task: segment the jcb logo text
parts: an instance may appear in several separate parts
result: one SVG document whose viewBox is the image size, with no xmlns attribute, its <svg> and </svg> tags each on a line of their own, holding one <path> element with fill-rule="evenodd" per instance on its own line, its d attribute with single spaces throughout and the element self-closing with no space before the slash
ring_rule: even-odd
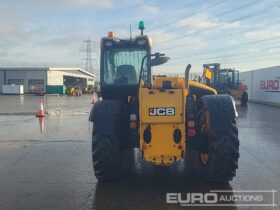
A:
<svg viewBox="0 0 280 210">
<path fill-rule="evenodd" d="M 149 108 L 149 116 L 174 116 L 175 114 L 175 108 L 173 107 L 168 107 L 166 108 Z"/>
</svg>

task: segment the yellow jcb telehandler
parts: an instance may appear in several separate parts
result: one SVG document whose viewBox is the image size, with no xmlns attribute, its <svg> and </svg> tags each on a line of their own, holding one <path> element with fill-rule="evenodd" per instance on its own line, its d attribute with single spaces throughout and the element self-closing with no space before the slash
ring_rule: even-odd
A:
<svg viewBox="0 0 280 210">
<path fill-rule="evenodd" d="M 151 53 L 151 38 L 143 34 L 144 24 L 141 20 L 139 27 L 142 35 L 129 39 L 118 39 L 113 32 L 109 32 L 108 36 L 101 39 L 100 81 L 102 100 L 97 102 L 92 108 L 89 119 L 93 123 L 92 144 L 92 158 L 94 171 L 98 180 L 103 181 L 119 178 L 123 150 L 131 148 L 139 148 L 143 159 L 155 165 L 170 165 L 186 159 L 190 148 L 195 148 L 198 152 L 199 164 L 206 178 L 211 181 L 224 182 L 231 180 L 235 175 L 238 167 L 239 149 L 238 131 L 236 125 L 235 119 L 237 115 L 234 102 L 229 95 L 218 95 L 215 90 L 205 85 L 189 80 L 189 73 L 191 65 L 186 66 L 185 78 L 161 76 L 152 76 L 152 66 L 156 66 L 167 62 L 169 58 L 159 53 Z"/>
</svg>

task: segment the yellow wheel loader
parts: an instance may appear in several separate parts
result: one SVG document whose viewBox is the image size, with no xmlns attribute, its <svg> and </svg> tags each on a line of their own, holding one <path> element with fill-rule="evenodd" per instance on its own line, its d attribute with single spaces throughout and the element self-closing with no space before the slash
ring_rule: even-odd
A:
<svg viewBox="0 0 280 210">
<path fill-rule="evenodd" d="M 123 151 L 130 148 L 139 148 L 143 159 L 155 165 L 168 165 L 175 164 L 181 161 L 187 161 L 187 154 L 191 147 L 199 152 L 197 156 L 202 175 L 209 181 L 222 182 L 230 181 L 235 176 L 238 165 L 239 147 L 238 132 L 235 121 L 237 114 L 234 102 L 229 95 L 218 95 L 215 90 L 205 85 L 189 80 L 189 73 L 191 65 L 186 66 L 185 77 L 152 76 L 152 67 L 166 63 L 169 58 L 159 53 L 151 53 L 151 38 L 143 34 L 144 24 L 140 22 L 139 27 L 142 35 L 129 39 L 118 39 L 113 32 L 109 32 L 107 37 L 101 38 L 100 83 L 102 100 L 97 102 L 92 108 L 89 119 L 93 123 L 92 144 L 92 158 L 95 175 L 100 182 L 118 178 L 120 174 Z"/>
</svg>

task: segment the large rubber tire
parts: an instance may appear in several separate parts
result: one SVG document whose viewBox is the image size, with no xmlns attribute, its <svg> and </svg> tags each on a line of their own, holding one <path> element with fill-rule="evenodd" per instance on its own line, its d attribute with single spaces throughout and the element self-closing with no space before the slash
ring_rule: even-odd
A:
<svg viewBox="0 0 280 210">
<path fill-rule="evenodd" d="M 117 179 L 120 175 L 120 171 L 122 155 L 120 145 L 117 136 L 109 135 L 108 136 L 104 135 L 100 135 L 93 132 L 92 139 L 92 159 L 94 171 L 96 178 L 100 181 L 108 181 Z"/>
<path fill-rule="evenodd" d="M 240 100 L 242 105 L 246 105 L 248 101 L 248 95 L 247 91 L 244 91 Z"/>
<path fill-rule="evenodd" d="M 215 134 L 213 133 L 207 133 L 208 143 L 209 149 L 208 153 L 209 157 L 207 164 L 200 163 L 203 170 L 204 175 L 208 181 L 215 182 L 220 182 L 224 183 L 232 180 L 236 173 L 237 167 L 238 169 L 239 149 L 238 130 L 236 126 L 234 119 L 231 126 L 231 127 L 227 130 L 222 133 Z"/>
</svg>

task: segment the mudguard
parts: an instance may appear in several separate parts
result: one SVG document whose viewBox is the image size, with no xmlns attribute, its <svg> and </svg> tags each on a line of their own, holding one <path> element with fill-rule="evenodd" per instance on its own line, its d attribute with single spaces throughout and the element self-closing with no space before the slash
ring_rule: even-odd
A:
<svg viewBox="0 0 280 210">
<path fill-rule="evenodd" d="M 116 125 L 116 123 L 120 123 L 121 115 L 122 115 L 121 108 L 122 110 L 122 105 L 121 101 L 115 100 L 101 100 L 103 101 L 98 101 L 93 107 L 90 112 L 89 121 L 93 122 L 94 126 L 94 132 L 95 132 L 101 135 L 110 135 L 115 133 Z"/>
<path fill-rule="evenodd" d="M 238 116 L 236 109 L 234 100 L 231 96 L 227 95 L 221 95 L 223 94 L 219 95 L 208 95 L 201 97 L 201 100 L 203 104 L 204 108 L 205 108 L 209 111 L 210 123 L 210 131 L 213 131 L 217 133 L 222 132 L 226 130 L 232 126 L 232 123 L 234 119 Z"/>
</svg>

